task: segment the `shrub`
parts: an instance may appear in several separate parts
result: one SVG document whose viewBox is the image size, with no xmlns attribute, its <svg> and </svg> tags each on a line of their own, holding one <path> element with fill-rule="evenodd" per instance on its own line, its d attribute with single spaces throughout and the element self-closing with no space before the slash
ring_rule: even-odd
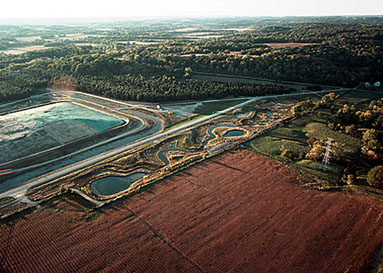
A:
<svg viewBox="0 0 383 273">
<path fill-rule="evenodd" d="M 341 179 L 341 182 L 344 184 L 350 185 L 354 183 L 354 179 L 355 179 L 353 174 L 344 174 Z"/>
<path fill-rule="evenodd" d="M 367 183 L 372 186 L 375 187 L 379 188 L 383 188 L 383 166 L 381 165 L 373 168 L 368 172 L 367 179 Z"/>
<path fill-rule="evenodd" d="M 322 159 L 323 155 L 323 150 L 322 145 L 320 141 L 315 141 L 315 142 L 312 147 L 310 151 L 307 153 L 305 157 L 308 159 L 315 161 L 320 161 Z"/>
<path fill-rule="evenodd" d="M 351 167 L 348 167 L 343 170 L 343 175 L 340 181 L 343 185 L 344 184 L 350 185 L 354 183 L 355 179 L 355 168 Z"/>
<path fill-rule="evenodd" d="M 285 160 L 286 161 L 291 161 L 293 158 L 293 153 L 290 149 L 287 149 L 283 150 L 281 154 L 281 158 Z"/>
</svg>

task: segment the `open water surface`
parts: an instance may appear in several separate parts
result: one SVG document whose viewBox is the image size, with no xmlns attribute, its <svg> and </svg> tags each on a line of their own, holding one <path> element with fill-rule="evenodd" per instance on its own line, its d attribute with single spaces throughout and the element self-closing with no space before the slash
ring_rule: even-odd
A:
<svg viewBox="0 0 383 273">
<path fill-rule="evenodd" d="M 42 127 L 47 124 L 55 121 L 66 120 L 74 120 L 88 125 L 99 131 L 103 131 L 120 125 L 124 123 L 124 121 L 113 116 L 105 114 L 77 104 L 69 102 L 60 102 L 18 112 L 13 113 L 0 117 L 4 124 L 5 122 L 10 124 L 15 123 L 24 124 L 31 129 L 36 129 Z"/>
<path fill-rule="evenodd" d="M 136 181 L 144 177 L 144 176 L 148 174 L 144 172 L 138 172 L 131 174 L 132 175 L 117 177 L 119 176 L 112 176 L 99 179 L 95 181 L 91 184 L 91 189 L 94 193 L 105 196 L 114 194 L 122 191 L 127 189 Z"/>
</svg>

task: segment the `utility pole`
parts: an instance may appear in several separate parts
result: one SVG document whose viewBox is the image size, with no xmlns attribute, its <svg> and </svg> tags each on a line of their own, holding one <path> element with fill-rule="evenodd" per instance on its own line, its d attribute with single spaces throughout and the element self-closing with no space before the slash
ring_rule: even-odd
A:
<svg viewBox="0 0 383 273">
<path fill-rule="evenodd" d="M 325 144 L 327 145 L 322 148 L 325 149 L 325 153 L 321 164 L 321 168 L 324 169 L 328 169 L 328 165 L 330 164 L 331 157 L 333 152 L 331 148 L 332 148 L 332 143 L 333 139 L 328 137 L 328 138 Z"/>
</svg>

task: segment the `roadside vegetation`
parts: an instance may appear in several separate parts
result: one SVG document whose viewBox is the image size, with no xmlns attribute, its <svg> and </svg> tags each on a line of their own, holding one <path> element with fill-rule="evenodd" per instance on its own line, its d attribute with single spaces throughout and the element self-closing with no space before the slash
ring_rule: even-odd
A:
<svg viewBox="0 0 383 273">
<path fill-rule="evenodd" d="M 4 197 L 6 198 L 1 198 L 0 201 L 0 206 L 4 205 L 10 202 L 16 200 L 12 197 Z"/>
</svg>

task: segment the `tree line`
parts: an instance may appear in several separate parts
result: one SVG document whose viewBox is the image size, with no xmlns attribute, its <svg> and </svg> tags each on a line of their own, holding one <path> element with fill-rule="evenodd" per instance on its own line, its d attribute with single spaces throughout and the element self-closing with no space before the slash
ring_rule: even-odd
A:
<svg viewBox="0 0 383 273">
<path fill-rule="evenodd" d="M 349 19 L 335 19 L 295 18 L 290 22 L 286 19 L 273 23 L 260 21 L 252 29 L 241 32 L 222 30 L 224 37 L 192 40 L 177 33 L 167 40 L 160 35 L 167 27 L 163 24 L 158 26 L 139 24 L 131 31 L 122 27 L 116 28 L 101 37 L 94 36 L 87 38 L 103 46 L 82 46 L 70 45 L 16 55 L 8 55 L 0 54 L 0 100 L 5 101 L 29 96 L 41 87 L 62 84 L 64 79 L 69 82 L 72 88 L 122 99 L 157 101 L 191 99 L 199 99 L 209 97 L 219 98 L 230 95 L 256 95 L 289 92 L 276 85 L 259 85 L 247 83 L 221 83 L 190 78 L 191 73 L 184 70 L 269 78 L 277 80 L 284 80 L 350 87 L 366 81 L 374 82 L 383 79 L 383 30 L 378 18 L 370 18 L 364 23 Z M 157 44 L 133 45 L 118 43 L 119 36 L 134 35 L 134 33 L 162 39 Z M 264 44 L 278 42 L 310 43 L 306 46 L 274 48 Z M 243 27 L 253 20 L 238 21 L 232 20 L 232 24 Z M 215 25 L 225 25 L 224 22 L 218 21 Z M 206 31 L 219 32 L 205 27 Z M 96 30 L 90 33 L 98 33 L 102 30 Z M 64 30 L 58 29 L 61 36 Z"/>
</svg>

